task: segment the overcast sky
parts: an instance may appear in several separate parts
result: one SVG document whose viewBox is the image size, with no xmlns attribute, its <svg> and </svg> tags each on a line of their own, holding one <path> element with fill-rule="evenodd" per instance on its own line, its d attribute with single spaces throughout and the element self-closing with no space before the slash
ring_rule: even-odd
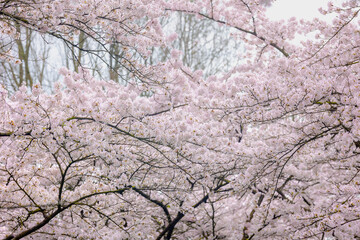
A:
<svg viewBox="0 0 360 240">
<path fill-rule="evenodd" d="M 278 0 L 269 8 L 267 13 L 269 17 L 275 20 L 288 19 L 294 16 L 299 19 L 304 18 L 309 20 L 315 17 L 318 17 L 324 20 L 324 16 L 321 15 L 318 10 L 321 7 L 326 8 L 328 1 L 326 0 Z M 336 0 L 332 2 L 341 2 L 341 0 Z"/>
</svg>

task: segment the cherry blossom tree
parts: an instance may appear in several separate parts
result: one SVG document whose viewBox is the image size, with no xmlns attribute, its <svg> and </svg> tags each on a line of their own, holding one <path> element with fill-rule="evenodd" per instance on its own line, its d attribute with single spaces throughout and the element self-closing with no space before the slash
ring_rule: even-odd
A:
<svg viewBox="0 0 360 240">
<path fill-rule="evenodd" d="M 125 85 L 97 79 L 85 67 L 73 72 L 65 68 L 60 69 L 63 80 L 57 84 L 51 95 L 35 84 L 30 94 L 24 85 L 12 97 L 1 87 L 0 121 L 0 238 L 5 239 L 267 239 L 360 239 L 360 186 L 359 55 L 360 40 L 358 15 L 360 8 L 359 1 L 347 0 L 339 7 L 330 2 L 320 13 L 335 15 L 332 24 L 316 19 L 309 21 L 293 19 L 276 23 L 266 18 L 266 8 L 272 1 L 223 0 L 173 1 L 70 1 L 53 1 L 1 1 L 0 6 L 3 42 L 16 38 L 17 34 L 9 20 L 45 34 L 49 34 L 77 47 L 72 39 L 81 32 L 104 47 L 100 50 L 79 49 L 100 58 L 107 52 L 106 44 L 117 40 L 127 52 L 120 62 L 132 77 Z M 179 12 L 210 20 L 233 29 L 233 37 L 242 40 L 246 49 L 242 62 L 225 74 L 209 76 L 204 80 L 202 71 L 194 71 L 181 63 L 181 52 L 173 50 L 169 60 L 151 65 L 142 64 L 153 47 L 169 46 L 169 37 L 162 32 L 159 19 L 167 16 L 169 12 Z M 293 39 L 298 35 L 306 37 L 299 45 Z M 11 61 L 10 53 L 4 50 L 1 55 Z"/>
</svg>

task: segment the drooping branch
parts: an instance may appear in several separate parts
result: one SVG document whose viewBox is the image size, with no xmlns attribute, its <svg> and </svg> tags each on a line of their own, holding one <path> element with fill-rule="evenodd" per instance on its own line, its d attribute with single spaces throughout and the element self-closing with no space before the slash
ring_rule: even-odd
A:
<svg viewBox="0 0 360 240">
<path fill-rule="evenodd" d="M 5 238 L 4 240 L 18 240 L 23 238 L 29 235 L 34 233 L 46 225 L 54 218 L 61 213 L 73 206 L 76 205 L 85 200 L 98 195 L 104 195 L 112 193 L 118 194 L 122 194 L 125 191 L 131 189 L 127 187 L 124 188 L 107 191 L 98 192 L 81 197 L 78 199 L 66 205 L 61 207 L 61 206 L 56 209 L 53 213 L 49 215 L 45 215 L 45 218 L 34 226 L 16 235 L 11 235 Z"/>
</svg>

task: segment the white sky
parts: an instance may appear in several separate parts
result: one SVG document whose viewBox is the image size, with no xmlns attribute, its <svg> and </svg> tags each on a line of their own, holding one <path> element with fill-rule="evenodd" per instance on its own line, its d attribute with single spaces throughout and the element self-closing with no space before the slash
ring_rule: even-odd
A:
<svg viewBox="0 0 360 240">
<path fill-rule="evenodd" d="M 328 0 L 278 0 L 268 9 L 267 14 L 271 19 L 277 20 L 284 19 L 288 19 L 294 16 L 298 19 L 303 18 L 309 20 L 315 17 L 319 17 L 321 19 L 331 19 L 331 17 L 326 17 L 320 14 L 318 10 L 320 7 L 327 8 Z M 342 2 L 343 0 L 334 0 L 331 2 Z"/>
</svg>

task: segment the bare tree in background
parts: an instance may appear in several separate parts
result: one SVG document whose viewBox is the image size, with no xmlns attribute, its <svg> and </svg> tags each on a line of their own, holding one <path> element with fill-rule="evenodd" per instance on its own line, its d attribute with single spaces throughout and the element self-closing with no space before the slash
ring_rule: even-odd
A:
<svg viewBox="0 0 360 240">
<path fill-rule="evenodd" d="M 139 69 L 134 70 L 130 63 L 135 59 L 147 66 L 166 61 L 170 57 L 171 49 L 176 49 L 182 52 L 181 58 L 184 65 L 194 70 L 203 70 L 205 77 L 231 68 L 239 60 L 239 56 L 235 54 L 234 48 L 238 48 L 239 43 L 230 37 L 230 30 L 219 26 L 210 20 L 198 18 L 194 15 L 185 14 L 180 12 L 175 12 L 161 23 L 167 33 L 176 32 L 178 37 L 173 42 L 170 47 L 152 47 L 152 54 L 147 58 L 132 47 L 116 41 L 104 45 L 84 31 L 79 31 L 79 34 L 60 43 L 55 36 L 47 36 L 46 40 L 42 35 L 30 28 L 22 27 L 17 21 L 13 21 L 20 36 L 15 42 L 12 49 L 15 53 L 15 57 L 19 59 L 18 63 L 2 60 L 1 63 L 3 70 L 0 81 L 10 92 L 14 91 L 24 84 L 31 88 L 36 82 L 51 90 L 54 82 L 59 79 L 57 62 L 62 61 L 63 65 L 77 73 L 80 67 L 90 69 L 94 75 L 117 82 L 125 83 L 135 75 L 141 75 Z"/>
<path fill-rule="evenodd" d="M 174 49 L 180 50 L 182 53 L 182 63 L 193 70 L 203 70 L 206 77 L 220 72 L 224 72 L 234 66 L 240 61 L 239 50 L 239 46 L 241 43 L 230 37 L 231 32 L 229 28 L 224 28 L 224 26 L 220 26 L 212 21 L 207 19 L 201 19 L 192 14 L 188 14 L 181 12 L 174 12 L 170 18 L 166 18 L 162 24 L 164 26 L 164 30 L 170 33 L 175 32 L 178 37 L 174 41 L 171 46 Z M 165 61 L 170 57 L 171 49 L 167 48 L 159 48 L 153 49 L 153 53 L 148 61 L 151 64 L 160 61 Z"/>
<path fill-rule="evenodd" d="M 57 79 L 57 74 L 54 75 L 48 65 L 50 46 L 46 40 L 37 33 L 31 29 L 22 27 L 20 24 L 14 23 L 18 34 L 20 37 L 14 40 L 13 49 L 15 56 L 18 60 L 15 62 L 2 59 L 1 64 L 2 70 L 0 83 L 4 85 L 11 92 L 16 90 L 23 85 L 30 87 L 37 83 L 48 86 Z"/>
</svg>

